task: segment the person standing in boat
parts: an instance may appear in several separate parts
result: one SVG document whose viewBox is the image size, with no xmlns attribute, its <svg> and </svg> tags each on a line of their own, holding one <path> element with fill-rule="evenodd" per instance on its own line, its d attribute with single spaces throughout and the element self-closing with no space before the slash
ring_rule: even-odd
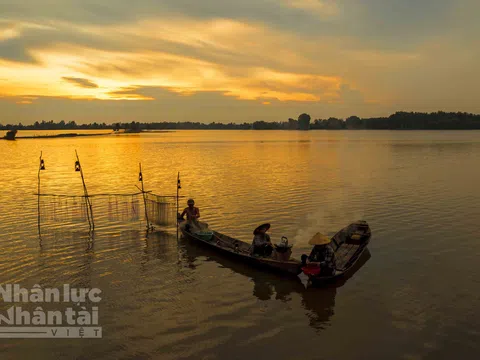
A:
<svg viewBox="0 0 480 360">
<path fill-rule="evenodd" d="M 254 236 L 252 244 L 252 253 L 261 256 L 269 256 L 272 254 L 273 248 L 270 238 L 270 236 L 266 233 L 270 227 L 270 224 L 263 224 L 256 228 L 253 232 Z"/>
<path fill-rule="evenodd" d="M 335 256 L 335 252 L 330 244 L 331 242 L 330 238 L 320 233 L 316 233 L 313 237 L 309 242 L 309 244 L 314 246 L 307 260 L 307 264 L 318 264 L 321 270 L 321 274 L 326 275 L 332 275 L 335 273 L 336 263 Z"/>
<path fill-rule="evenodd" d="M 194 205 L 195 203 L 193 199 L 189 199 L 187 202 L 188 207 L 185 208 L 180 216 L 182 219 L 186 214 L 187 218 L 187 231 L 189 231 L 189 229 L 193 224 L 193 226 L 199 228 L 198 219 L 200 217 L 200 213 L 199 208 L 195 207 Z"/>
</svg>

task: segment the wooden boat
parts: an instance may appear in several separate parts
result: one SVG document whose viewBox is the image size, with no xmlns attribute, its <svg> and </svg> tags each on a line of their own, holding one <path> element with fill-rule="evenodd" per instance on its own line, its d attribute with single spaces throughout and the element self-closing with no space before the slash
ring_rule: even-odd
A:
<svg viewBox="0 0 480 360">
<path fill-rule="evenodd" d="M 245 266 L 243 262 L 238 262 L 235 257 L 226 256 L 210 246 L 205 246 L 197 241 L 192 241 L 183 236 L 179 241 L 185 250 L 187 260 L 192 267 L 198 257 L 203 257 L 207 259 L 206 261 L 214 261 L 223 267 L 227 268 L 252 280 L 256 283 L 256 287 L 271 286 L 275 288 L 277 293 L 288 293 L 292 291 L 299 293 L 303 293 L 306 288 L 298 276 L 287 277 L 289 281 L 285 281 L 285 277 L 281 273 L 268 271 L 258 271 L 255 267 Z M 371 257 L 368 246 L 362 253 L 354 264 L 345 275 L 328 285 L 331 287 L 339 288 L 345 285 L 349 279 L 367 263 Z"/>
<path fill-rule="evenodd" d="M 267 269 L 286 274 L 297 275 L 301 273 L 301 262 L 294 259 L 290 259 L 286 261 L 277 260 L 272 257 L 259 257 L 251 254 L 251 248 L 250 244 L 223 234 L 216 231 L 210 230 L 206 227 L 204 223 L 199 223 L 200 227 L 195 229 L 193 227 L 189 229 L 185 221 L 179 221 L 179 229 L 185 238 L 192 240 L 210 247 L 230 256 L 235 258 L 239 261 L 250 264 L 250 265 Z"/>
<path fill-rule="evenodd" d="M 313 284 L 335 281 L 350 274 L 353 270 L 358 260 L 365 251 L 371 236 L 371 231 L 369 225 L 364 221 L 358 221 L 349 225 L 338 232 L 331 238 L 331 246 L 334 248 L 336 261 L 336 269 L 333 275 L 310 274 L 307 270 L 308 265 L 295 259 L 290 259 L 286 261 L 277 260 L 272 257 L 261 257 L 252 255 L 250 244 L 210 229 L 203 223 L 199 222 L 199 228 L 188 229 L 186 221 L 179 221 L 179 229 L 185 238 L 207 246 L 242 262 L 247 263 L 253 266 L 260 267 L 286 274 L 297 275 L 303 271 L 308 277 Z"/>
<path fill-rule="evenodd" d="M 317 274 L 309 269 L 308 265 L 303 267 L 302 270 L 309 278 L 312 283 L 319 283 L 333 281 L 345 276 L 351 271 L 358 260 L 366 249 L 371 237 L 371 229 L 366 221 L 357 221 L 342 229 L 333 236 L 330 244 L 333 248 L 335 252 L 336 268 L 334 274 L 328 275 L 322 275 L 321 272 Z"/>
</svg>

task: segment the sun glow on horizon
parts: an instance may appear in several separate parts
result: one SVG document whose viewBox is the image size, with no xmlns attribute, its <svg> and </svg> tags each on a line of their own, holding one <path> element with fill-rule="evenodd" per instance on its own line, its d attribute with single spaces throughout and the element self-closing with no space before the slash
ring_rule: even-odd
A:
<svg viewBox="0 0 480 360">
<path fill-rule="evenodd" d="M 461 6 L 452 0 L 437 2 L 420 2 L 414 6 L 404 6 L 399 1 L 363 2 L 347 0 L 256 0 L 253 7 L 231 0 L 215 0 L 190 4 L 173 0 L 139 0 L 133 8 L 126 0 L 99 4 L 77 0 L 48 2 L 40 0 L 0 5 L 0 108 L 5 122 L 26 117 L 30 121 L 38 116 L 80 116 L 83 104 L 89 103 L 88 116 L 105 116 L 103 108 L 108 105 L 112 117 L 132 117 L 124 112 L 127 108 L 136 116 L 151 120 L 171 117 L 185 122 L 201 112 L 218 120 L 231 116 L 239 121 L 258 118 L 276 120 L 286 112 L 312 112 L 315 116 L 386 115 L 396 111 L 480 111 L 475 90 L 479 74 L 477 35 L 480 25 L 471 15 L 480 12 L 479 1 L 467 0 Z M 445 27 L 436 26 L 440 18 Z"/>
<path fill-rule="evenodd" d="M 121 27 L 105 26 L 73 27 L 75 31 L 102 39 L 107 42 L 118 42 L 122 37 L 138 43 L 153 44 L 158 40 L 165 44 L 165 49 L 146 49 L 141 46 L 128 51 L 122 50 L 110 50 L 60 42 L 53 42 L 42 47 L 28 48 L 28 53 L 34 61 L 29 63 L 0 60 L 0 79 L 8 79 L 0 91 L 3 96 L 30 96 L 35 95 L 81 99 L 118 100 L 153 100 L 152 96 L 142 95 L 143 88 L 162 88 L 175 93 L 189 95 L 201 92 L 216 92 L 243 100 L 314 102 L 331 100 L 339 97 L 337 92 L 344 81 L 338 76 L 323 75 L 285 71 L 258 65 L 259 49 L 257 44 L 247 40 L 255 36 L 280 37 L 264 26 L 225 19 L 195 22 L 185 19 L 162 21 L 149 19 Z M 203 54 L 197 57 L 176 52 L 177 46 L 185 46 L 207 52 L 214 52 L 219 58 L 226 57 L 234 64 L 224 64 Z M 235 64 L 235 56 L 242 56 L 238 46 L 249 48 L 254 59 L 243 64 Z M 66 27 L 63 23 L 52 23 L 50 27 Z M 10 77 L 13 70 L 16 77 Z"/>
</svg>

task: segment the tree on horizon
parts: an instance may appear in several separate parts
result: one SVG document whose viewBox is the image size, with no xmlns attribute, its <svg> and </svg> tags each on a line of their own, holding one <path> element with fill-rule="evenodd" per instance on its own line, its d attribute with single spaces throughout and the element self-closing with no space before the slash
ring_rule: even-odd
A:
<svg viewBox="0 0 480 360">
<path fill-rule="evenodd" d="M 311 118 L 309 114 L 305 113 L 302 113 L 298 118 L 298 126 L 299 130 L 309 130 L 310 128 L 310 122 Z"/>
</svg>

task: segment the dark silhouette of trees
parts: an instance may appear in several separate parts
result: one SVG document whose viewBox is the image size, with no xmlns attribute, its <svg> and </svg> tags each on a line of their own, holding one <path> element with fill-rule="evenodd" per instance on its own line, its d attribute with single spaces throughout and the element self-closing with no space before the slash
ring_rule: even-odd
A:
<svg viewBox="0 0 480 360">
<path fill-rule="evenodd" d="M 144 127 L 138 122 L 133 121 L 130 123 L 128 123 L 124 125 L 123 129 L 125 129 L 125 132 L 132 133 L 137 133 L 141 132 Z"/>
<path fill-rule="evenodd" d="M 452 130 L 480 129 L 480 115 L 471 114 L 458 112 L 454 113 L 439 112 L 431 113 L 398 112 L 387 117 L 361 119 L 360 121 L 350 122 L 351 129 L 372 129 L 395 130 Z"/>
<path fill-rule="evenodd" d="M 287 129 L 292 130 L 297 130 L 298 128 L 298 121 L 291 118 L 289 118 L 288 121 L 288 125 Z"/>
<path fill-rule="evenodd" d="M 344 120 L 332 117 L 327 119 L 315 119 L 312 123 L 309 114 L 301 114 L 296 121 L 291 118 L 283 122 L 272 122 L 258 121 L 240 124 L 230 123 L 226 124 L 213 122 L 208 124 L 196 122 L 173 122 L 143 123 L 137 122 L 117 123 L 108 125 L 104 123 L 78 124 L 74 121 L 66 122 L 62 120 L 57 124 L 53 120 L 37 122 L 30 125 L 16 124 L 0 125 L 0 130 L 60 130 L 67 129 L 71 130 L 84 129 L 109 129 L 118 130 L 123 129 L 127 132 L 138 132 L 146 130 L 216 129 L 259 130 L 305 130 L 309 129 L 328 130 L 355 129 L 409 130 L 419 130 L 436 129 L 441 130 L 466 129 L 480 129 L 480 115 L 459 112 L 455 113 L 438 112 L 432 113 L 398 112 L 387 117 L 367 118 L 362 119 L 357 116 L 351 116 Z"/>
<path fill-rule="evenodd" d="M 358 129 L 362 127 L 363 125 L 362 120 L 357 116 L 351 116 L 346 119 L 345 124 L 347 129 Z"/>
<path fill-rule="evenodd" d="M 367 129 L 390 130 L 457 130 L 480 129 L 480 115 L 465 113 L 448 113 L 442 112 L 428 113 L 398 112 L 387 117 L 367 118 L 362 119 L 357 116 L 350 116 L 344 121 L 340 119 L 332 118 L 326 119 L 316 119 L 310 127 L 312 129 L 321 129 L 325 130 L 342 129 Z"/>
<path fill-rule="evenodd" d="M 328 129 L 337 130 L 339 130 L 345 128 L 345 122 L 342 120 L 337 118 L 331 117 L 327 120 L 327 125 Z"/>
<path fill-rule="evenodd" d="M 41 123 L 37 121 L 33 124 L 29 125 L 24 125 L 20 123 L 16 125 L 11 124 L 3 125 L 0 124 L 0 129 L 3 130 L 15 129 L 18 130 L 48 130 L 83 129 L 109 129 L 113 127 L 104 123 L 98 125 L 95 121 L 93 124 L 87 124 L 77 125 L 74 120 L 67 123 L 63 120 L 57 123 L 53 122 L 53 120 L 47 122 L 43 120 Z"/>
<path fill-rule="evenodd" d="M 311 118 L 309 114 L 303 113 L 298 118 L 298 129 L 301 130 L 309 130 L 310 128 L 310 122 Z"/>
<path fill-rule="evenodd" d="M 278 130 L 282 129 L 281 123 L 275 122 L 255 121 L 252 125 L 252 129 L 257 130 Z"/>
</svg>

